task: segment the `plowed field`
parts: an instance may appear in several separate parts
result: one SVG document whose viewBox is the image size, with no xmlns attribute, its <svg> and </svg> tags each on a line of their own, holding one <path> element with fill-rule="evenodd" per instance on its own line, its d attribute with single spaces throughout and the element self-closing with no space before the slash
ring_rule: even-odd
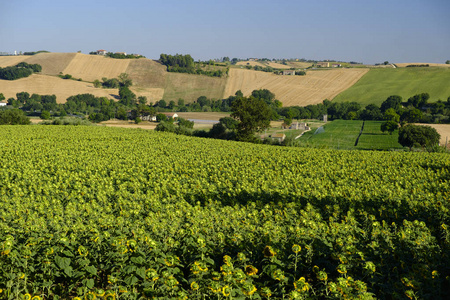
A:
<svg viewBox="0 0 450 300">
<path fill-rule="evenodd" d="M 267 89 L 274 93 L 279 100 L 286 106 L 298 105 L 301 106 L 320 103 L 325 99 L 331 100 L 338 94 L 358 81 L 369 69 L 357 69 L 342 69 L 318 71 L 308 71 L 306 76 L 278 75 L 270 73 L 239 69 L 230 69 L 230 75 L 225 90 L 225 97 L 235 94 L 236 90 L 241 90 L 245 96 L 249 96 L 254 89 Z"/>
</svg>

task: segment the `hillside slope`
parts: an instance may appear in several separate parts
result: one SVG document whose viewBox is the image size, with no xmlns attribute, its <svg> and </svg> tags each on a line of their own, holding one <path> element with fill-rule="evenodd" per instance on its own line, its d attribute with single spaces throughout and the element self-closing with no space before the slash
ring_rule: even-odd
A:
<svg viewBox="0 0 450 300">
<path fill-rule="evenodd" d="M 434 67 L 427 68 L 395 68 L 397 69 L 382 68 L 372 69 L 354 85 L 337 96 L 333 101 L 355 101 L 365 105 L 373 103 L 379 105 L 391 95 L 400 95 L 405 100 L 416 94 L 423 93 L 430 93 L 430 103 L 440 99 L 445 101 L 450 95 L 450 68 Z"/>
<path fill-rule="evenodd" d="M 230 69 L 230 73 L 225 90 L 225 97 L 235 94 L 236 90 L 241 90 L 245 96 L 249 96 L 254 89 L 268 89 L 276 95 L 277 99 L 281 101 L 284 106 L 288 106 L 297 105 L 302 106 L 320 103 L 325 99 L 332 99 L 337 95 L 357 82 L 369 69 L 365 69 L 359 68 L 357 69 L 340 69 L 313 71 L 308 71 L 306 76 L 287 76 L 277 75 L 270 73 L 241 69 Z"/>
</svg>

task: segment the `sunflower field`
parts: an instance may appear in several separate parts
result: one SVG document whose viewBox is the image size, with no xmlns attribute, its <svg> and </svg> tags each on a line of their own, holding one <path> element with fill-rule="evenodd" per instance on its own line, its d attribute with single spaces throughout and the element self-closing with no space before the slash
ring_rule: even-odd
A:
<svg viewBox="0 0 450 300">
<path fill-rule="evenodd" d="M 121 128 L 31 125 L 27 126 L 0 126 L 0 299 L 73 299 L 77 300 L 102 299 L 448 299 L 450 295 L 450 155 L 434 153 L 346 151 L 280 147 L 180 136 L 167 133 Z"/>
</svg>

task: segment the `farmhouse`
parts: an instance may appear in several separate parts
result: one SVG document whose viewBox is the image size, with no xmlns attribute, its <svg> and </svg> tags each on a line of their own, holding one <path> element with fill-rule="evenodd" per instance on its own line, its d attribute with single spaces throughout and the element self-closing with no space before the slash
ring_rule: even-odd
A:
<svg viewBox="0 0 450 300">
<path fill-rule="evenodd" d="M 6 106 L 7 104 L 8 103 L 2 102 L 0 102 L 0 106 Z"/>
<path fill-rule="evenodd" d="M 341 67 L 343 66 L 340 64 L 332 64 L 333 69 L 334 68 Z"/>
<path fill-rule="evenodd" d="M 143 121 L 156 121 L 156 119 L 157 121 L 156 116 L 146 115 L 141 115 L 140 118 Z"/>
<path fill-rule="evenodd" d="M 165 115 L 169 118 L 173 118 L 172 119 L 178 118 L 178 114 L 176 113 L 162 113 Z"/>
<path fill-rule="evenodd" d="M 114 54 L 125 55 L 126 57 L 127 53 L 125 52 L 117 52 Z"/>
<path fill-rule="evenodd" d="M 302 123 L 296 122 L 295 124 L 291 124 L 290 128 L 288 129 L 304 130 L 310 130 L 310 127 L 306 124 L 308 123 L 300 122 Z"/>
<path fill-rule="evenodd" d="M 271 137 L 272 139 L 277 141 L 280 142 L 284 141 L 286 137 L 286 135 L 282 133 L 276 133 L 278 134 L 273 134 Z"/>
<path fill-rule="evenodd" d="M 107 53 L 107 51 L 102 49 L 101 50 L 97 50 L 97 55 L 106 55 Z"/>
<path fill-rule="evenodd" d="M 295 70 L 283 70 L 283 75 L 295 75 Z"/>
<path fill-rule="evenodd" d="M 319 67 L 329 67 L 329 62 L 317 62 L 316 66 Z"/>
</svg>

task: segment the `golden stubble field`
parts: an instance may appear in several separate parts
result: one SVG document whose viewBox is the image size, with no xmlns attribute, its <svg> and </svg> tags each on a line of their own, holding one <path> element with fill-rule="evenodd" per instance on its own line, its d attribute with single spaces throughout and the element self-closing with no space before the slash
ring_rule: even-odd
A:
<svg viewBox="0 0 450 300">
<path fill-rule="evenodd" d="M 33 74 L 29 77 L 12 81 L 4 80 L 0 80 L 0 92 L 3 93 L 6 99 L 13 97 L 16 98 L 16 93 L 21 92 L 28 92 L 30 95 L 34 93 L 41 95 L 57 95 L 57 103 L 65 103 L 67 98 L 73 95 L 88 93 L 92 94 L 98 97 L 106 97 L 114 100 L 114 95 L 118 94 L 117 89 L 102 89 L 94 88 L 93 83 L 82 82 L 71 80 L 65 80 L 55 76 Z"/>
<path fill-rule="evenodd" d="M 446 64 L 432 63 L 396 63 L 394 64 L 398 67 L 407 67 L 409 65 L 424 65 L 428 64 L 431 67 L 450 67 L 450 64 Z"/>
<path fill-rule="evenodd" d="M 249 96 L 254 89 L 267 89 L 276 95 L 276 98 L 282 102 L 284 106 L 292 106 L 297 105 L 302 106 L 320 103 L 325 99 L 331 100 L 342 91 L 348 88 L 358 81 L 370 69 L 362 68 L 355 68 L 353 69 L 338 69 L 314 71 L 307 71 L 307 75 L 303 76 L 284 75 L 277 75 L 270 73 L 239 69 L 230 69 L 230 73 L 225 90 L 225 98 L 229 96 L 234 95 L 237 90 L 241 90 L 245 96 Z"/>
<path fill-rule="evenodd" d="M 76 78 L 81 78 L 84 80 L 89 81 L 100 80 L 104 77 L 109 78 L 114 78 L 118 77 L 121 73 L 125 73 L 131 61 L 130 59 L 115 59 L 98 55 L 91 55 L 81 54 L 77 53 L 70 62 L 67 67 L 63 69 L 63 74 L 69 74 Z"/>
</svg>

